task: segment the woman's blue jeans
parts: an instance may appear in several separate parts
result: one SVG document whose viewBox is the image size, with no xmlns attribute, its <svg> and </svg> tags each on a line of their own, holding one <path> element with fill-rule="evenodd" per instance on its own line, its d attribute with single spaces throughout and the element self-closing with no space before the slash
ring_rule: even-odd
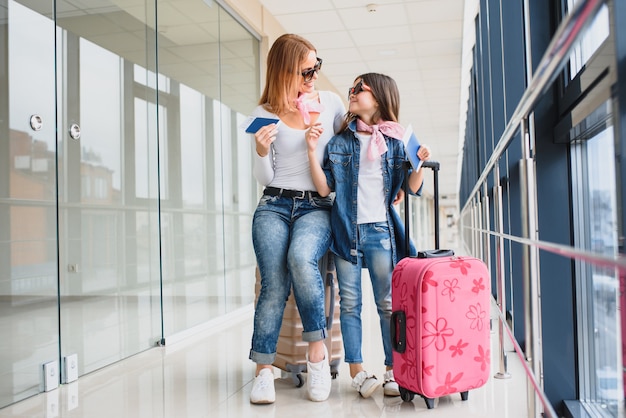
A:
<svg viewBox="0 0 626 418">
<path fill-rule="evenodd" d="M 327 336 L 324 297 L 324 283 L 318 267 L 318 262 L 328 250 L 331 238 L 330 219 L 330 211 L 333 199 L 329 197 L 323 198 L 319 197 L 291 198 L 263 195 L 254 214 L 252 229 L 253 244 L 261 279 L 261 287 L 256 306 L 251 350 L 249 358 L 259 364 L 272 364 L 275 360 L 277 343 L 286 301 L 293 285 L 294 296 L 303 325 L 302 341 L 311 342 L 323 340 Z"/>
<path fill-rule="evenodd" d="M 346 363 L 362 363 L 362 323 L 361 319 L 362 303 L 362 269 L 367 267 L 370 277 L 375 301 L 379 318 L 386 366 L 392 366 L 393 362 L 390 329 L 390 320 L 392 311 L 391 296 L 391 278 L 393 270 L 392 253 L 389 228 L 387 222 L 358 224 L 358 234 L 359 248 L 357 265 L 338 257 L 335 258 L 340 295 L 340 316 Z"/>
</svg>

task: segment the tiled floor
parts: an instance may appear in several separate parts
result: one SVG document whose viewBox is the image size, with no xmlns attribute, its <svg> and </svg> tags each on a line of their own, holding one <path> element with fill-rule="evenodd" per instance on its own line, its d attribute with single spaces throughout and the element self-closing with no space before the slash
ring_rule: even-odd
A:
<svg viewBox="0 0 626 418">
<path fill-rule="evenodd" d="M 429 411 L 421 398 L 417 397 L 411 402 L 404 402 L 399 398 L 384 397 L 380 388 L 370 399 L 363 399 L 351 388 L 347 364 L 341 364 L 328 401 L 317 403 L 308 401 L 305 388 L 296 388 L 290 376 L 281 376 L 280 370 L 276 369 L 276 402 L 271 405 L 253 405 L 248 402 L 255 365 L 247 359 L 252 329 L 252 305 L 212 329 L 167 346 L 152 349 L 90 374 L 82 376 L 76 381 L 47 393 L 38 395 L 0 410 L 0 418 L 52 417 L 113 418 L 131 418 L 271 417 L 413 417 L 417 415 L 438 418 L 458 417 L 509 418 L 527 417 L 526 379 L 518 357 L 513 353 L 509 353 L 509 368 L 512 378 L 503 380 L 493 378 L 483 387 L 470 392 L 468 401 L 461 401 L 460 395 L 443 397 L 437 401 L 435 409 Z M 379 376 L 384 373 L 383 358 L 377 317 L 371 300 L 364 304 L 364 354 L 366 368 Z M 497 333 L 492 332 L 492 375 L 498 371 Z"/>
</svg>

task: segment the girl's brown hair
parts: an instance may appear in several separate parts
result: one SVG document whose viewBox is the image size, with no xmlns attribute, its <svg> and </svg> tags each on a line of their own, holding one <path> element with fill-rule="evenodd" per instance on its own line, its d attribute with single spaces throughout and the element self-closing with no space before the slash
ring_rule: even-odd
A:
<svg viewBox="0 0 626 418">
<path fill-rule="evenodd" d="M 382 121 L 387 121 L 398 122 L 400 105 L 400 94 L 396 83 L 394 79 L 386 75 L 377 73 L 366 73 L 356 77 L 355 81 L 360 80 L 371 89 L 371 92 L 379 106 L 372 119 L 377 122 Z M 346 129 L 350 123 L 359 116 L 348 112 L 340 129 L 341 132 Z"/>
<path fill-rule="evenodd" d="M 266 83 L 259 102 L 267 110 L 280 116 L 286 112 L 294 110 L 295 106 L 293 102 L 297 96 L 302 77 L 300 65 L 307 59 L 310 52 L 317 50 L 310 42 L 296 34 L 285 34 L 277 38 L 270 49 L 267 59 Z"/>
</svg>

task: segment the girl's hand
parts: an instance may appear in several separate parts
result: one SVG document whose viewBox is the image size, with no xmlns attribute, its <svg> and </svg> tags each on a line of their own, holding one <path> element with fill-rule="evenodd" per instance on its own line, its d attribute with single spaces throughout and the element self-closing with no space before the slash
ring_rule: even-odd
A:
<svg viewBox="0 0 626 418">
<path fill-rule="evenodd" d="M 430 158 L 431 154 L 430 149 L 429 147 L 425 145 L 421 145 L 417 153 L 418 158 L 423 161 L 428 161 Z"/>
<path fill-rule="evenodd" d="M 409 183 L 409 188 L 411 189 L 412 193 L 416 193 L 423 183 L 423 167 L 421 167 L 417 170 L 414 170 L 409 177 L 408 181 Z M 428 161 L 431 156 L 430 148 L 426 145 L 421 145 L 417 152 L 418 159 L 419 157 L 421 161 Z"/>
<path fill-rule="evenodd" d="M 324 131 L 321 123 L 317 123 L 312 125 L 310 129 L 305 133 L 305 140 L 306 138 L 308 152 L 314 152 L 317 147 L 319 138 Z"/>
<path fill-rule="evenodd" d="M 402 201 L 405 195 L 405 193 L 403 189 L 401 188 L 395 198 L 392 204 L 395 205 L 396 205 Z"/>
<path fill-rule="evenodd" d="M 256 149 L 257 153 L 260 157 L 266 157 L 269 153 L 271 144 L 274 142 L 278 133 L 278 128 L 276 124 L 269 124 L 259 129 L 255 134 Z"/>
</svg>

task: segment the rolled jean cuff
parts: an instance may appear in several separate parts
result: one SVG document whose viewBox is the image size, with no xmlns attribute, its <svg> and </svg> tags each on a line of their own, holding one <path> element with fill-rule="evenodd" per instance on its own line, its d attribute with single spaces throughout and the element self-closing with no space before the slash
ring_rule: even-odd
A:
<svg viewBox="0 0 626 418">
<path fill-rule="evenodd" d="M 269 365 L 273 364 L 276 358 L 276 353 L 267 354 L 265 353 L 259 353 L 252 350 L 250 350 L 249 359 L 258 364 Z"/>
<path fill-rule="evenodd" d="M 327 336 L 327 332 L 326 328 L 325 328 L 318 330 L 314 331 L 304 332 L 302 334 L 302 340 L 305 342 L 318 342 L 316 341 L 324 340 Z"/>
</svg>

